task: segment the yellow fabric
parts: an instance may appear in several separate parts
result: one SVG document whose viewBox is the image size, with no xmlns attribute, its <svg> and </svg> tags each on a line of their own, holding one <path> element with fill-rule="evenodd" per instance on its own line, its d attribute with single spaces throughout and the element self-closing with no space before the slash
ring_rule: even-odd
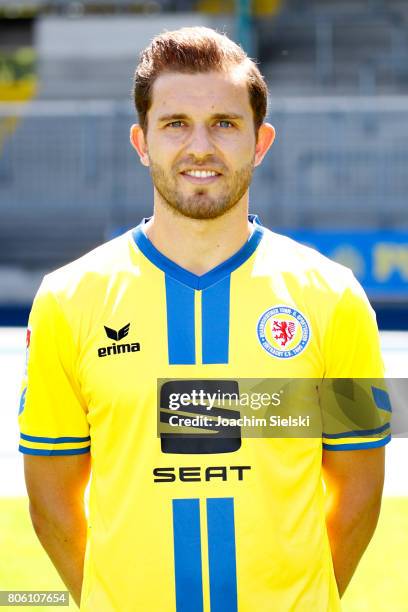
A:
<svg viewBox="0 0 408 612">
<path fill-rule="evenodd" d="M 92 612 L 131 611 L 176 612 L 172 499 L 200 499 L 203 610 L 210 611 L 209 558 L 206 544 L 207 498 L 233 498 L 238 608 L 240 612 L 301 611 L 340 611 L 324 517 L 324 493 L 321 475 L 322 439 L 242 439 L 240 448 L 232 452 L 209 454 L 164 453 L 157 435 L 157 379 L 266 378 L 381 377 L 383 373 L 375 317 L 361 289 L 349 270 L 294 242 L 264 229 L 262 239 L 253 254 L 230 274 L 229 363 L 202 364 L 202 332 L 203 290 L 194 293 L 196 363 L 191 365 L 169 365 L 166 275 L 140 251 L 129 232 L 44 278 L 30 316 L 31 339 L 26 389 L 20 408 L 21 452 L 83 452 L 90 446 L 92 465 L 89 517 L 90 528 L 86 558 L 81 610 Z M 257 329 L 261 315 L 277 305 L 295 308 L 306 320 L 310 335 L 303 349 L 293 357 L 274 357 L 262 346 Z M 154 482 L 153 469 L 174 467 L 175 482 Z M 200 468 L 201 481 L 180 481 L 180 467 Z M 227 477 L 205 479 L 205 469 L 210 466 L 223 466 Z M 116 342 L 108 338 L 106 329 L 123 330 L 130 323 L 126 336 Z M 128 352 L 99 355 L 109 347 L 123 343 L 130 345 Z M 295 322 L 292 346 L 299 346 L 300 336 L 305 330 Z M 232 466 L 249 466 L 241 481 Z M 386 433 L 363 442 L 386 442 Z M 265 333 L 272 344 L 276 345 L 269 322 Z M 329 439 L 328 446 L 335 448 L 345 441 Z M 285 321 L 285 314 L 278 314 L 276 320 Z"/>
</svg>

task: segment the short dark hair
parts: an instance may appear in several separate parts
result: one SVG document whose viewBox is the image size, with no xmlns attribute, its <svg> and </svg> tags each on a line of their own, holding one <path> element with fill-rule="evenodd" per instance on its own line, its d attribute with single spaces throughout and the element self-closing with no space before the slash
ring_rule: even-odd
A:
<svg viewBox="0 0 408 612">
<path fill-rule="evenodd" d="M 207 27 L 185 27 L 178 30 L 163 33 L 155 37 L 147 48 L 142 51 L 134 77 L 133 97 L 140 124 L 145 133 L 147 129 L 147 115 L 152 103 L 152 87 L 159 75 L 165 72 L 203 73 L 216 70 L 224 71 L 232 67 L 242 66 L 246 72 L 247 84 L 250 102 L 253 113 L 255 132 L 257 133 L 266 116 L 268 93 L 266 83 L 255 62 L 249 58 L 242 48 L 231 40 L 227 36 Z"/>
</svg>

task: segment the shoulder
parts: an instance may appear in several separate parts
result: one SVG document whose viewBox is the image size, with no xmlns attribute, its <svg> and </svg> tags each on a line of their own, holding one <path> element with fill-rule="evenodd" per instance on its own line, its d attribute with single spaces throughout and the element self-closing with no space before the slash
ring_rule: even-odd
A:
<svg viewBox="0 0 408 612">
<path fill-rule="evenodd" d="M 350 291 L 361 296 L 365 294 L 359 283 L 356 279 L 351 269 L 324 256 L 315 249 L 300 243 L 284 235 L 276 233 L 264 228 L 264 238 L 261 243 L 262 247 L 260 254 L 264 266 L 268 266 L 270 270 L 283 276 L 286 282 L 296 285 L 306 291 L 311 290 L 326 295 L 330 294 L 335 298 L 341 298 L 346 293 Z"/>
<path fill-rule="evenodd" d="M 62 300 L 72 298 L 78 293 L 92 294 L 96 290 L 106 287 L 117 276 L 132 270 L 132 255 L 131 232 L 127 232 L 99 246 L 75 260 L 51 272 L 44 277 L 41 287 L 41 291 L 53 294 L 55 298 Z"/>
<path fill-rule="evenodd" d="M 263 274 L 269 275 L 276 294 L 285 296 L 289 303 L 295 304 L 314 324 L 315 329 L 319 328 L 321 335 L 331 326 L 344 322 L 349 326 L 358 320 L 369 321 L 369 325 L 375 324 L 375 314 L 361 285 L 354 275 L 351 269 L 328 258 L 314 249 L 285 236 L 267 230 L 261 243 L 262 247 L 256 264 Z"/>
<path fill-rule="evenodd" d="M 101 316 L 105 309 L 114 308 L 118 293 L 123 292 L 135 276 L 139 276 L 139 254 L 133 243 L 131 232 L 126 233 L 101 245 L 72 262 L 46 275 L 43 280 L 34 300 L 30 316 L 30 324 L 35 325 L 37 321 L 51 318 L 62 325 L 68 322 L 70 326 L 81 332 L 85 329 L 90 329 L 95 321 Z"/>
</svg>

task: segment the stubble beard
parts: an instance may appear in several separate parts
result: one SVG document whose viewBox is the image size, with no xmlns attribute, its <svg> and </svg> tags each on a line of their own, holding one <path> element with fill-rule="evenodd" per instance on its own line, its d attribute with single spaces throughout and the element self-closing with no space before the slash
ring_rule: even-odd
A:
<svg viewBox="0 0 408 612">
<path fill-rule="evenodd" d="M 181 191 L 176 188 L 175 179 L 167 174 L 160 165 L 155 163 L 150 160 L 150 171 L 152 178 L 153 184 L 163 200 L 170 208 L 179 214 L 192 219 L 201 220 L 205 220 L 214 219 L 223 215 L 237 204 L 247 191 L 251 182 L 254 168 L 253 161 L 249 163 L 238 171 L 234 172 L 230 180 L 223 178 L 227 184 L 221 193 L 217 197 L 213 197 L 208 194 L 211 187 L 201 186 L 196 187 L 193 194 L 186 196 Z"/>
</svg>

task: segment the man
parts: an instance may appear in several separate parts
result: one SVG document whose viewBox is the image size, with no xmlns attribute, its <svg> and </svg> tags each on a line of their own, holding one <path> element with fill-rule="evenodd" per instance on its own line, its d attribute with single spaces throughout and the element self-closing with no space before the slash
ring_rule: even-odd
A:
<svg viewBox="0 0 408 612">
<path fill-rule="evenodd" d="M 184 390 L 191 379 L 225 381 L 242 378 L 380 377 L 383 373 L 374 314 L 350 271 L 313 251 L 262 227 L 248 212 L 248 191 L 254 167 L 261 163 L 274 138 L 274 128 L 265 122 L 267 88 L 256 66 L 229 38 L 206 28 L 186 28 L 157 36 L 143 53 L 135 75 L 135 100 L 140 123 L 131 127 L 131 141 L 144 165 L 149 167 L 154 185 L 154 215 L 131 231 L 44 278 L 30 316 L 31 340 L 27 387 L 21 403 L 20 426 L 32 522 L 40 540 L 82 611 L 200 612 L 294 610 L 339 611 L 339 601 L 373 533 L 379 513 L 383 482 L 384 446 L 389 439 L 388 431 L 364 439 L 354 436 L 321 438 L 212 440 L 157 437 L 157 379 L 171 379 L 172 389 Z M 92 465 L 89 520 L 85 513 L 84 496 Z"/>
</svg>

